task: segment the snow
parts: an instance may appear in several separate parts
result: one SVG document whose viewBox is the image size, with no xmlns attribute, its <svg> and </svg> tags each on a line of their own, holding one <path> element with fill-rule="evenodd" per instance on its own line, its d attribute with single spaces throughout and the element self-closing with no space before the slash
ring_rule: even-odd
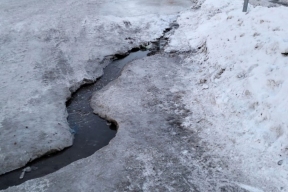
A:
<svg viewBox="0 0 288 192">
<path fill-rule="evenodd" d="M 213 149 L 213 154 L 221 155 L 229 159 L 231 166 L 236 165 L 241 170 L 256 180 L 264 180 L 272 186 L 284 187 L 287 191 L 288 163 L 288 120 L 286 116 L 288 105 L 286 94 L 288 90 L 288 84 L 286 80 L 288 73 L 288 61 L 286 56 L 280 53 L 286 52 L 288 45 L 287 26 L 283 22 L 287 16 L 287 7 L 270 8 L 250 6 L 248 14 L 240 12 L 241 1 L 224 1 L 218 2 L 210 0 L 206 0 L 199 11 L 188 11 L 181 15 L 178 21 L 180 27 L 171 39 L 170 47 L 166 51 L 181 49 L 186 51 L 195 50 L 199 47 L 205 47 L 205 53 L 200 56 L 187 59 L 199 72 L 197 77 L 189 77 L 193 79 L 187 86 L 194 87 L 198 85 L 198 90 L 187 94 L 185 102 L 193 112 L 200 106 L 195 106 L 195 102 L 200 103 L 202 110 L 194 113 L 202 117 L 201 121 L 207 121 L 207 127 L 209 123 L 209 129 L 200 129 L 201 136 Z M 188 129 L 194 129 L 196 120 L 192 117 L 188 117 L 184 123 Z M 206 79 L 204 86 L 210 86 L 202 92 L 200 79 Z M 283 164 L 279 167 L 278 162 L 282 160 Z"/>
<path fill-rule="evenodd" d="M 80 160 L 54 173 L 41 178 L 29 181 L 19 186 L 10 188 L 6 191 L 33 191 L 38 185 L 46 191 L 57 191 L 64 188 L 68 191 L 138 191 L 247 191 L 255 192 L 269 191 L 288 191 L 288 135 L 288 120 L 286 116 L 288 108 L 288 100 L 286 96 L 288 85 L 286 78 L 288 74 L 288 57 L 282 54 L 288 49 L 288 27 L 284 22 L 288 15 L 288 9 L 282 6 L 271 8 L 250 5 L 247 13 L 242 12 L 243 0 L 207 0 L 199 2 L 191 9 L 180 13 L 177 21 L 181 27 L 172 35 L 165 54 L 156 55 L 135 61 L 126 66 L 119 78 L 93 96 L 91 104 L 95 112 L 108 119 L 117 121 L 119 128 L 117 135 L 109 145 L 88 158 Z M 268 1 L 261 1 L 262 6 Z"/>
<path fill-rule="evenodd" d="M 87 80 L 94 80 L 102 75 L 102 69 L 108 64 L 102 61 L 106 56 L 123 53 L 143 43 L 154 40 L 159 37 L 172 21 L 176 19 L 176 13 L 186 8 L 191 2 L 183 0 L 178 3 L 170 4 L 163 2 L 154 5 L 149 1 L 137 0 L 133 6 L 127 1 L 94 1 L 90 0 L 82 1 L 69 0 L 65 1 L 55 1 L 51 2 L 30 0 L 29 1 L 3 0 L 0 4 L 0 85 L 1 92 L 0 99 L 0 168 L 0 174 L 10 171 L 23 166 L 28 162 L 48 152 L 57 151 L 72 145 L 73 137 L 68 127 L 65 102 L 76 89 Z M 160 4 L 163 8 L 160 16 L 158 7 Z"/>
<path fill-rule="evenodd" d="M 267 0 L 250 0 L 249 3 L 253 4 L 251 5 L 259 6 L 259 5 L 261 6 L 274 7 L 282 5 L 286 5 L 286 6 L 288 5 L 288 1 L 286 0 L 271 0 L 273 1 Z"/>
</svg>

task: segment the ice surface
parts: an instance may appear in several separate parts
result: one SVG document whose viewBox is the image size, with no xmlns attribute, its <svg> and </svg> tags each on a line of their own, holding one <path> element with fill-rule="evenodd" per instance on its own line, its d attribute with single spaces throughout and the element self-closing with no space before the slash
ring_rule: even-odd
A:
<svg viewBox="0 0 288 192">
<path fill-rule="evenodd" d="M 287 178 L 288 154 L 288 121 L 286 117 L 288 106 L 287 91 L 288 62 L 286 54 L 288 25 L 284 24 L 288 16 L 287 7 L 270 8 L 250 5 L 247 13 L 242 12 L 243 0 L 206 0 L 200 8 L 201 3 L 193 9 L 181 12 L 178 22 L 181 26 L 170 39 L 169 45 L 166 49 L 167 55 L 157 55 L 133 62 L 124 69 L 120 78 L 110 84 L 100 92 L 96 93 L 92 100 L 93 109 L 102 116 L 117 121 L 119 128 L 118 133 L 109 145 L 88 158 L 78 161 L 54 173 L 41 178 L 29 181 L 19 186 L 11 188 L 5 191 L 58 191 L 62 189 L 69 191 L 226 191 L 251 192 L 272 191 L 279 192 L 288 190 Z"/>
<path fill-rule="evenodd" d="M 43 191 L 57 191 L 62 188 L 68 191 L 173 191 L 223 191 L 228 190 L 246 192 L 244 188 L 227 179 L 238 178 L 229 173 L 223 174 L 227 163 L 208 154 L 208 149 L 199 137 L 197 132 L 186 129 L 182 126 L 182 122 L 195 112 L 189 110 L 182 102 L 186 94 L 186 90 L 190 91 L 191 87 L 186 87 L 182 74 L 188 69 L 181 65 L 187 55 L 183 55 L 156 55 L 135 61 L 125 68 L 120 78 L 110 84 L 105 88 L 95 94 L 92 99 L 92 105 L 97 113 L 104 117 L 118 121 L 119 128 L 116 136 L 106 147 L 87 158 L 76 162 L 54 173 L 41 178 L 26 182 L 19 186 L 10 188 L 5 191 L 19 191 L 24 190 L 34 192 L 42 185 Z M 238 176 L 242 172 L 237 170 Z"/>
<path fill-rule="evenodd" d="M 191 2 L 185 1 L 166 3 L 162 1 L 156 4 L 151 1 L 116 1 L 76 1 L 72 0 L 52 1 L 28 1 L 2 0 L 0 4 L 0 85 L 1 92 L 0 99 L 0 174 L 7 172 L 25 165 L 29 161 L 49 152 L 57 151 L 71 145 L 73 139 L 66 120 L 66 110 L 65 103 L 71 92 L 77 89 L 84 80 L 94 80 L 102 74 L 102 69 L 106 65 L 101 63 L 104 57 L 118 53 L 123 53 L 144 42 L 150 41 L 162 35 L 163 30 L 169 26 L 178 11 L 185 9 Z"/>
</svg>

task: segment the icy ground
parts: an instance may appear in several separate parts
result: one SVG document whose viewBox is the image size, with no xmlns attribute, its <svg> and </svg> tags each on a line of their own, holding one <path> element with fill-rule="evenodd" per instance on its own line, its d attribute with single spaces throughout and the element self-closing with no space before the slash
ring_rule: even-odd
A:
<svg viewBox="0 0 288 192">
<path fill-rule="evenodd" d="M 176 17 L 176 13 L 192 5 L 189 0 L 173 1 L 161 1 L 157 2 L 144 0 L 130 1 L 93 0 L 79 1 L 74 0 L 46 1 L 27 0 L 23 1 L 13 0 L 1 0 L 0 5 L 0 93 L 0 174 L 4 173 L 23 166 L 28 162 L 46 153 L 55 151 L 71 145 L 73 138 L 68 127 L 65 103 L 68 97 L 84 82 L 94 80 L 102 74 L 102 69 L 106 64 L 103 60 L 105 56 L 126 52 L 130 49 L 143 43 L 153 40 L 161 36 L 163 32 Z"/>
<path fill-rule="evenodd" d="M 180 27 L 170 39 L 170 43 L 165 50 L 166 54 L 156 55 L 132 62 L 123 71 L 121 77 L 93 96 L 92 105 L 96 113 L 109 119 L 117 121 L 119 128 L 117 135 L 107 146 L 90 157 L 78 161 L 54 173 L 41 178 L 29 181 L 19 186 L 10 188 L 6 191 L 117 191 L 190 191 L 273 192 L 288 191 L 288 120 L 286 116 L 288 108 L 288 83 L 286 79 L 288 75 L 288 25 L 284 24 L 288 16 L 288 8 L 282 6 L 273 8 L 249 6 L 249 13 L 242 13 L 243 0 L 207 0 L 199 7 L 181 12 L 177 21 Z"/>
</svg>

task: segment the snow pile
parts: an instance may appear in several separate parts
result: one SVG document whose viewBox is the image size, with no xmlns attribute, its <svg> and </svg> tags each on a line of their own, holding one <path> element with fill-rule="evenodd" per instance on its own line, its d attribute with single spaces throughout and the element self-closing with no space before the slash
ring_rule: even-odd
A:
<svg viewBox="0 0 288 192">
<path fill-rule="evenodd" d="M 245 185 L 248 190 L 255 191 L 268 190 L 267 186 L 275 186 L 281 191 L 288 191 L 288 120 L 287 116 L 288 108 L 288 83 L 287 79 L 288 73 L 288 58 L 286 54 L 288 50 L 288 26 L 284 22 L 288 17 L 288 8 L 284 7 L 270 8 L 249 6 L 249 13 L 242 13 L 243 0 L 234 1 L 226 0 L 220 1 L 206 0 L 200 9 L 183 13 L 178 20 L 180 27 L 171 39 L 170 45 L 165 51 L 171 51 L 178 50 L 195 52 L 202 49 L 202 54 L 186 59 L 187 70 L 197 71 L 197 76 L 187 76 L 187 71 L 183 78 L 187 80 L 187 86 L 192 87 L 190 92 L 185 99 L 186 105 L 193 111 L 193 115 L 187 118 L 183 124 L 186 128 L 199 131 L 203 139 L 205 139 L 215 155 L 219 155 L 226 158 L 231 167 L 242 171 L 245 175 L 256 179 L 252 184 L 258 188 L 252 188 Z"/>
</svg>

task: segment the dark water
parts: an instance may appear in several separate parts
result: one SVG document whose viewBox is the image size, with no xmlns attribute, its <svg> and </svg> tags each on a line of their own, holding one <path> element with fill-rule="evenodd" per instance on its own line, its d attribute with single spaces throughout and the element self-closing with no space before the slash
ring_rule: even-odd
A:
<svg viewBox="0 0 288 192">
<path fill-rule="evenodd" d="M 150 52 L 148 51 L 134 50 L 138 52 L 132 52 L 127 56 L 121 59 L 111 62 L 104 70 L 104 75 L 93 84 L 83 86 L 75 92 L 67 103 L 68 119 L 69 126 L 75 132 L 73 146 L 60 152 L 42 157 L 27 164 L 25 167 L 30 167 L 32 171 L 25 173 L 24 179 L 19 179 L 22 172 L 23 168 L 11 172 L 0 176 L 0 190 L 8 188 L 10 186 L 18 185 L 28 180 L 44 176 L 50 173 L 54 172 L 67 165 L 75 161 L 89 156 L 108 144 L 111 139 L 115 137 L 117 128 L 115 124 L 108 123 L 107 121 L 94 114 L 92 109 L 90 106 L 90 100 L 93 93 L 94 92 L 102 88 L 110 82 L 120 76 L 123 67 L 128 63 L 136 59 L 144 58 Z"/>
<path fill-rule="evenodd" d="M 54 172 L 71 163 L 77 160 L 90 156 L 98 150 L 109 144 L 110 140 L 115 137 L 117 128 L 115 124 L 106 121 L 93 113 L 93 110 L 90 105 L 90 100 L 94 92 L 99 90 L 112 81 L 119 77 L 124 66 L 131 61 L 161 52 L 168 42 L 168 37 L 165 36 L 179 27 L 178 23 L 172 23 L 170 27 L 165 30 L 163 36 L 150 43 L 150 47 L 148 51 L 143 44 L 139 48 L 135 48 L 125 55 L 114 55 L 115 60 L 110 63 L 104 70 L 104 75 L 94 83 L 89 85 L 85 85 L 80 88 L 72 95 L 70 100 L 66 102 L 67 110 L 69 115 L 67 119 L 70 127 L 74 134 L 73 146 L 65 149 L 62 151 L 49 155 L 44 156 L 29 163 L 24 167 L 0 176 L 0 190 L 8 188 L 8 187 L 18 185 L 28 180 L 38 178 Z M 31 168 L 31 172 L 26 172 L 23 179 L 19 178 L 24 168 L 28 167 Z"/>
</svg>

